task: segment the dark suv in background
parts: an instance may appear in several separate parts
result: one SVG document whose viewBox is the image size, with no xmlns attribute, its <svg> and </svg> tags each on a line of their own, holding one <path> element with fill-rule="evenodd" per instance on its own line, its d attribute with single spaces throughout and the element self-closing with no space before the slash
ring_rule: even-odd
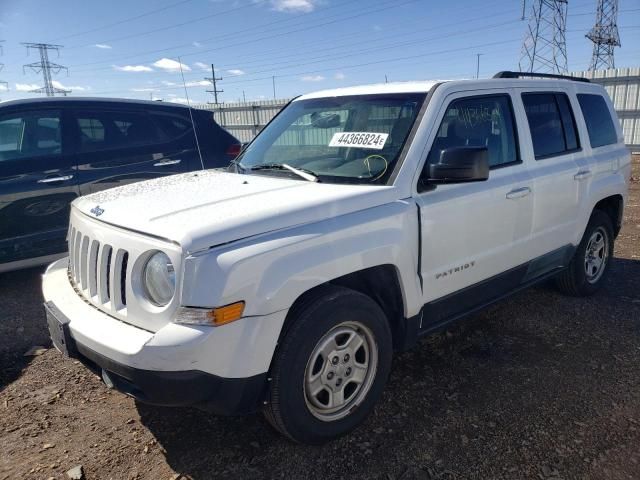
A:
<svg viewBox="0 0 640 480">
<path fill-rule="evenodd" d="M 161 176 L 208 168 L 226 167 L 240 151 L 240 142 L 214 122 L 211 112 L 169 103 L 112 99 L 58 98 L 8 101 L 0 104 L 0 272 L 48 263 L 67 251 L 66 239 L 70 204 L 76 197 L 108 188 Z M 202 165 L 198 151 L 198 141 L 202 156 Z"/>
</svg>

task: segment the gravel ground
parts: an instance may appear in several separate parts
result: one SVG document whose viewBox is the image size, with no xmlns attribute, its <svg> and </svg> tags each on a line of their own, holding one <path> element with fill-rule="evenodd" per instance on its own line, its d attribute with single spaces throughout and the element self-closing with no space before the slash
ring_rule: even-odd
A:
<svg viewBox="0 0 640 480">
<path fill-rule="evenodd" d="M 66 471 L 81 464 L 86 479 L 273 478 L 377 478 L 384 479 L 543 478 L 630 479 L 640 477 L 640 158 L 636 158 L 632 191 L 608 284 L 598 295 L 588 299 L 564 298 L 548 284 L 523 292 L 396 357 L 389 384 L 373 415 L 352 434 L 320 448 L 294 445 L 272 431 L 260 415 L 236 418 L 215 417 L 192 409 L 167 409 L 145 406 L 109 389 L 85 368 L 50 348 L 41 302 L 39 269 L 0 275 L 0 480 L 66 478 Z M 36 344 L 48 348 L 41 355 L 26 357 L 22 354 Z"/>
</svg>

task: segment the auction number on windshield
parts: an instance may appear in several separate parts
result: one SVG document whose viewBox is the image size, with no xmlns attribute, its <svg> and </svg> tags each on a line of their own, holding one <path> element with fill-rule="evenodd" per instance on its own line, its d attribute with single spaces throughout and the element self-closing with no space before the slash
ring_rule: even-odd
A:
<svg viewBox="0 0 640 480">
<path fill-rule="evenodd" d="M 379 150 L 383 148 L 389 135 L 385 133 L 361 132 L 339 132 L 334 134 L 329 144 L 330 147 L 355 147 L 373 149 Z"/>
</svg>

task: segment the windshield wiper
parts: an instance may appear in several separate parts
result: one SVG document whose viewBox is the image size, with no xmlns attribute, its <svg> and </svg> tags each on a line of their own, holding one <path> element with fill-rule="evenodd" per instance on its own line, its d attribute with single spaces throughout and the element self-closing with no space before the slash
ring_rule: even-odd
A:
<svg viewBox="0 0 640 480">
<path fill-rule="evenodd" d="M 285 169 L 290 171 L 296 174 L 302 178 L 308 181 L 315 182 L 319 182 L 319 178 L 315 173 L 310 170 L 296 168 L 285 163 L 281 164 L 277 163 L 269 163 L 267 164 L 262 164 L 253 166 L 249 170 L 253 171 L 262 170 L 281 170 Z"/>
</svg>

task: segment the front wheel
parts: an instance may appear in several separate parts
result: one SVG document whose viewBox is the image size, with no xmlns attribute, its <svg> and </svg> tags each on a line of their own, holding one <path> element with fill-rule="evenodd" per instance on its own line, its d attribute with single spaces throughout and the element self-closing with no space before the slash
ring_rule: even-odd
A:
<svg viewBox="0 0 640 480">
<path fill-rule="evenodd" d="M 345 288 L 327 286 L 312 294 L 292 311 L 291 324 L 278 349 L 272 370 L 269 396 L 264 415 L 274 427 L 294 441 L 310 444 L 321 444 L 346 433 L 360 424 L 372 410 L 384 387 L 390 369 L 392 349 L 390 331 L 386 316 L 376 302 L 361 293 Z"/>
<path fill-rule="evenodd" d="M 611 219 L 604 211 L 595 210 L 590 219 L 582 239 L 567 269 L 557 277 L 557 285 L 562 292 L 574 296 L 588 296 L 596 292 L 603 284 L 607 276 L 613 255 L 614 237 Z"/>
</svg>

